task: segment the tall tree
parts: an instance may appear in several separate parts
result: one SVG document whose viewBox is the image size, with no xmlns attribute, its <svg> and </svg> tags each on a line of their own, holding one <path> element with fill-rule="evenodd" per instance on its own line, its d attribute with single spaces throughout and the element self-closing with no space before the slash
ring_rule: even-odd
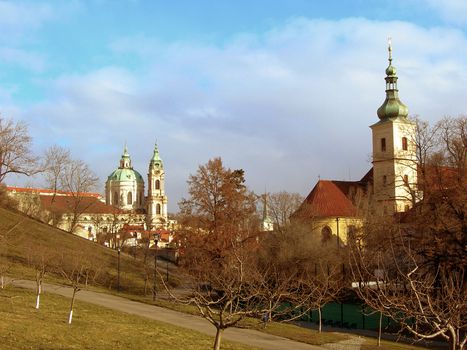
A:
<svg viewBox="0 0 467 350">
<path fill-rule="evenodd" d="M 11 119 L 5 119 L 0 116 L 0 183 L 2 183 L 8 174 L 20 174 L 28 176 L 35 174 L 39 171 L 37 164 L 37 158 L 33 155 L 31 150 L 32 140 L 29 134 L 27 125 L 21 121 L 14 121 Z"/>
</svg>

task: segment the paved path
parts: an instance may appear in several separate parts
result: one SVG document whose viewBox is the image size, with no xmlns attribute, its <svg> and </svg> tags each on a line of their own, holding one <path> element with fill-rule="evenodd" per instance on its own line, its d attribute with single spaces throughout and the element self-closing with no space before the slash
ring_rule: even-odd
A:
<svg viewBox="0 0 467 350">
<path fill-rule="evenodd" d="M 106 307 L 112 309 L 148 318 L 197 331 L 215 337 L 215 327 L 203 318 L 167 309 L 138 302 L 133 301 L 117 296 L 85 290 L 82 290 L 76 294 L 76 299 Z M 223 338 L 225 340 L 234 341 L 258 348 L 272 350 L 323 350 L 323 347 L 310 345 L 294 341 L 284 338 L 249 329 L 230 328 L 224 331 Z M 43 284 L 43 291 L 53 293 L 68 297 L 71 297 L 72 289 L 68 287 L 49 284 Z M 11 283 L 16 286 L 31 289 L 35 289 L 35 281 L 15 280 Z"/>
</svg>

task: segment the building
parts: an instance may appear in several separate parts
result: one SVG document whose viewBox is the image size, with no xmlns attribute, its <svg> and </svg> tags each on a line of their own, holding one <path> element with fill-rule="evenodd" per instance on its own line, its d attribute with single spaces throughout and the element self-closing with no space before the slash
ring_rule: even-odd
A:
<svg viewBox="0 0 467 350">
<path fill-rule="evenodd" d="M 338 245 L 346 243 L 358 226 L 362 225 L 362 218 L 366 212 L 375 215 L 392 215 L 399 212 L 408 211 L 421 196 L 417 189 L 417 170 L 415 137 L 416 129 L 415 124 L 408 117 L 408 107 L 399 99 L 396 69 L 392 63 L 392 48 L 390 43 L 388 49 L 389 57 L 389 64 L 386 70 L 386 97 L 383 103 L 377 110 L 378 121 L 370 126 L 372 133 L 372 168 L 358 181 L 319 180 L 299 208 L 294 214 L 292 218 L 303 220 L 312 226 L 312 230 L 321 234 L 322 241 L 329 241 L 334 236 Z"/>
<path fill-rule="evenodd" d="M 105 184 L 105 198 L 97 193 L 76 193 L 64 191 L 55 191 L 47 189 L 7 187 L 8 193 L 19 201 L 19 210 L 33 217 L 67 231 L 71 231 L 78 235 L 91 240 L 103 240 L 112 245 L 118 244 L 117 240 L 135 245 L 137 241 L 146 238 L 149 242 L 157 232 L 160 238 L 159 242 L 162 246 L 172 242 L 172 235 L 168 233 L 175 223 L 168 219 L 167 206 L 168 199 L 165 193 L 165 173 L 163 163 L 156 143 L 148 168 L 148 192 L 145 196 L 145 184 L 142 175 L 132 167 L 131 159 L 126 144 L 117 169 L 109 175 Z"/>
</svg>

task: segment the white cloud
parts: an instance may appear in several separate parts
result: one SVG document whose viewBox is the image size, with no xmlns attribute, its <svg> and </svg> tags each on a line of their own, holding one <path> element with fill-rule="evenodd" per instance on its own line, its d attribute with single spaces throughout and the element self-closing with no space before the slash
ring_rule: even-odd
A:
<svg viewBox="0 0 467 350">
<path fill-rule="evenodd" d="M 347 179 L 350 172 L 353 179 L 363 176 L 370 166 L 367 162 L 371 143 L 369 125 L 377 121 L 376 110 L 384 100 L 384 72 L 387 65 L 386 37 L 392 35 L 394 45 L 394 64 L 398 68 L 400 95 L 412 113 L 434 122 L 446 114 L 455 115 L 467 112 L 467 41 L 463 32 L 442 28 L 424 28 L 405 22 L 379 22 L 356 18 L 337 21 L 313 20 L 297 18 L 262 35 L 243 35 L 219 47 L 213 45 L 186 43 L 161 44 L 155 39 L 142 37 L 122 39 L 110 45 L 116 55 L 135 54 L 142 62 L 136 71 L 114 67 L 107 67 L 81 75 L 65 75 L 51 82 L 47 100 L 21 113 L 22 117 L 30 121 L 34 135 L 44 147 L 58 140 L 71 146 L 75 154 L 89 161 L 103 179 L 117 166 L 123 143 L 126 139 L 136 168 L 144 175 L 152 150 L 154 139 L 158 139 L 167 170 L 167 184 L 171 210 L 176 210 L 176 203 L 185 191 L 187 176 L 196 170 L 197 165 L 215 156 L 222 156 L 227 166 L 244 168 L 250 185 L 257 191 L 283 189 L 305 193 L 310 190 L 319 175 L 323 178 Z"/>
</svg>

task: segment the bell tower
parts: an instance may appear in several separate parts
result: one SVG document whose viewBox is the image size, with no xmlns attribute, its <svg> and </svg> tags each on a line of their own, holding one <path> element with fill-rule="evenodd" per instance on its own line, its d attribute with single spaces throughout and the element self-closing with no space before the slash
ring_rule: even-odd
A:
<svg viewBox="0 0 467 350">
<path fill-rule="evenodd" d="M 165 194 L 165 173 L 162 161 L 160 157 L 158 147 L 156 142 L 154 152 L 149 164 L 148 177 L 148 194 L 146 204 L 147 202 L 147 227 L 151 230 L 159 228 L 166 228 L 168 223 L 167 210 L 167 197 Z"/>
<path fill-rule="evenodd" d="M 408 118 L 408 109 L 405 104 L 400 101 L 398 93 L 396 69 L 392 64 L 392 50 L 391 41 L 389 40 L 388 52 L 389 56 L 389 64 L 386 70 L 386 99 L 377 111 L 379 121 L 371 126 L 373 148 L 372 152 L 373 164 L 373 194 L 376 212 L 383 215 L 391 215 L 397 212 L 407 211 L 415 202 L 417 190 L 417 165 L 415 136 L 416 132 L 415 123 Z"/>
</svg>

